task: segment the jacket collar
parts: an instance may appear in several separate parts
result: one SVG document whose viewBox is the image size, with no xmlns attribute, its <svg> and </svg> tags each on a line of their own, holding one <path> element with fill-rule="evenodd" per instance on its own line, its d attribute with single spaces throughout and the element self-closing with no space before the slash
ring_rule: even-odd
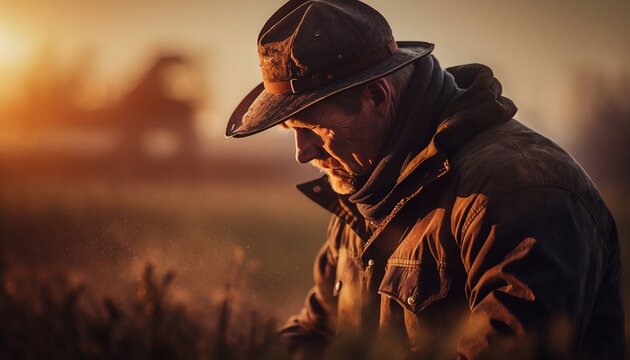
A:
<svg viewBox="0 0 630 360">
<path fill-rule="evenodd" d="M 297 189 L 310 199 L 330 212 L 338 217 L 354 230 L 362 239 L 367 240 L 367 231 L 363 217 L 356 207 L 356 205 L 348 200 L 347 196 L 340 195 L 334 192 L 328 181 L 327 175 L 304 183 L 296 185 Z"/>
</svg>

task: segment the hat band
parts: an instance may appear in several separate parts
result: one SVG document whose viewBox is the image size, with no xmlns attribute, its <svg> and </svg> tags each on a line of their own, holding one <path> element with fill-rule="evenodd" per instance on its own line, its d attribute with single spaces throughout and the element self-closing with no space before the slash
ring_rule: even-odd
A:
<svg viewBox="0 0 630 360">
<path fill-rule="evenodd" d="M 292 79 L 285 81 L 273 82 L 263 81 L 265 91 L 275 94 L 294 94 L 316 90 L 322 87 L 342 78 L 367 69 L 379 63 L 393 55 L 398 50 L 397 41 L 393 40 L 384 47 L 358 60 L 341 67 L 336 70 L 311 76 L 304 79 Z"/>
</svg>

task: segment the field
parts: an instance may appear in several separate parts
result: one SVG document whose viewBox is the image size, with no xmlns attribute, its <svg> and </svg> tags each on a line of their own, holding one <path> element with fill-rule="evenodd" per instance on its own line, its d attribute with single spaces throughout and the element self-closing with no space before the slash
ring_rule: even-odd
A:
<svg viewBox="0 0 630 360">
<path fill-rule="evenodd" d="M 297 309 L 308 286 L 313 257 L 324 238 L 328 216 L 325 211 L 312 204 L 294 189 L 271 185 L 256 186 L 199 184 L 124 184 L 116 185 L 101 183 L 78 184 L 22 183 L 19 188 L 6 189 L 2 205 L 4 245 L 9 268 L 30 274 L 68 272 L 75 281 L 88 280 L 93 291 L 102 294 L 119 291 L 136 280 L 147 262 L 154 264 L 162 271 L 174 270 L 177 280 L 173 288 L 174 299 L 197 306 L 217 298 L 216 290 L 236 268 L 242 268 L 241 284 L 251 291 L 242 301 L 269 310 L 282 317 Z M 274 304 L 284 304 L 274 310 Z"/>
<path fill-rule="evenodd" d="M 51 171 L 31 171 L 27 175 L 4 172 L 0 208 L 2 251 L 0 315 L 6 325 L 2 329 L 1 358 L 35 358 L 45 354 L 57 358 L 281 358 L 287 355 L 277 345 L 273 330 L 290 315 L 297 313 L 311 284 L 313 258 L 325 236 L 328 213 L 311 202 L 293 188 L 296 178 L 309 179 L 313 173 L 296 173 L 288 167 L 284 176 L 271 176 L 260 171 L 250 176 L 224 174 L 206 179 L 175 179 L 171 177 L 108 178 L 102 176 L 64 177 Z M 601 188 L 617 217 L 624 259 L 629 259 L 626 241 L 628 232 L 627 203 L 622 189 Z"/>
<path fill-rule="evenodd" d="M 44 310 L 46 303 L 65 304 L 75 291 L 77 298 L 71 302 L 80 316 L 108 311 L 108 300 L 122 309 L 133 309 L 142 298 L 141 289 L 166 287 L 157 300 L 186 310 L 188 320 L 195 320 L 196 326 L 208 332 L 216 330 L 228 299 L 230 318 L 251 321 L 253 316 L 273 328 L 298 311 L 311 284 L 313 258 L 323 241 L 329 215 L 294 189 L 291 183 L 296 176 L 291 173 L 283 180 L 258 174 L 258 182 L 210 178 L 206 180 L 171 179 L 167 176 L 135 179 L 116 179 L 99 176 L 69 177 L 38 171 L 21 169 L 22 174 L 3 172 L 0 208 L 3 292 L 6 296 L 3 316 L 20 322 L 19 313 L 6 304 L 15 301 L 29 317 L 39 313 L 43 320 L 55 317 Z M 247 327 L 236 325 L 233 332 L 231 323 L 226 333 L 246 332 Z"/>
</svg>

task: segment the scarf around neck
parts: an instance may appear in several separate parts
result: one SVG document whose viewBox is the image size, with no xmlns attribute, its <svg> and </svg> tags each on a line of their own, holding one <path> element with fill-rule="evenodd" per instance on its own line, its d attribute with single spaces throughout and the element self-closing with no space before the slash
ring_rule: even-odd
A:
<svg viewBox="0 0 630 360">
<path fill-rule="evenodd" d="M 367 220 L 374 221 L 380 220 L 390 212 L 398 200 L 388 196 L 392 191 L 400 174 L 407 164 L 428 144 L 436 130 L 442 115 L 447 105 L 463 91 L 457 87 L 453 76 L 441 68 L 436 58 L 431 55 L 423 58 L 414 63 L 414 71 L 402 97 L 394 125 L 388 139 L 381 152 L 381 158 L 370 175 L 365 180 L 362 187 L 347 199 L 356 204 L 358 210 Z"/>
</svg>

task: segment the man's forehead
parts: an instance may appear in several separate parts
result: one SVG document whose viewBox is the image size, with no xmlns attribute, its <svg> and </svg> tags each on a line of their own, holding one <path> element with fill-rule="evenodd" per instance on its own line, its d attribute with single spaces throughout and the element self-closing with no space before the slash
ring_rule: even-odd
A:
<svg viewBox="0 0 630 360">
<path fill-rule="evenodd" d="M 295 114 L 282 124 L 289 127 L 305 127 L 317 125 L 325 118 L 332 115 L 336 112 L 340 112 L 341 111 L 336 105 L 334 101 L 330 101 L 331 97 L 322 101 L 318 102 Z"/>
</svg>

